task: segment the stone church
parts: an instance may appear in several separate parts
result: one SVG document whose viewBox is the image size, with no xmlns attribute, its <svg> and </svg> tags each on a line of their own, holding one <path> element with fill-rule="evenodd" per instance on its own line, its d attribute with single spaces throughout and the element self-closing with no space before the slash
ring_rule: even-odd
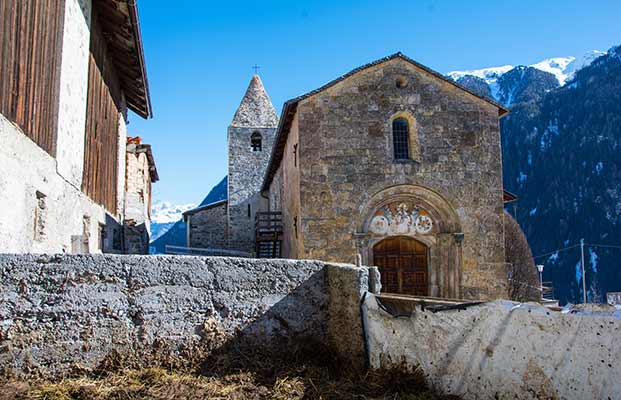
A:
<svg viewBox="0 0 621 400">
<path fill-rule="evenodd" d="M 505 259 L 503 210 L 508 194 L 503 191 L 499 119 L 509 111 L 493 101 L 480 96 L 402 54 L 398 53 L 360 67 L 317 89 L 286 102 L 279 121 L 259 78 L 255 76 L 229 128 L 229 162 L 228 201 L 191 211 L 187 218 L 189 247 L 216 247 L 223 245 L 260 256 L 315 259 L 342 262 L 359 262 L 380 267 L 383 291 L 436 297 L 478 299 L 507 297 L 507 266 Z M 211 230 L 198 241 L 195 231 Z M 210 216 L 201 219 L 201 215 L 218 214 L 220 223 Z"/>
<path fill-rule="evenodd" d="M 251 254 L 255 252 L 255 220 L 261 204 L 261 196 L 260 192 L 273 145 L 278 124 L 277 114 L 259 76 L 254 75 L 228 129 L 228 168 L 227 199 L 204 205 L 184 213 L 184 219 L 187 225 L 187 243 L 190 248 L 204 248 L 212 250 L 230 250 Z"/>
</svg>

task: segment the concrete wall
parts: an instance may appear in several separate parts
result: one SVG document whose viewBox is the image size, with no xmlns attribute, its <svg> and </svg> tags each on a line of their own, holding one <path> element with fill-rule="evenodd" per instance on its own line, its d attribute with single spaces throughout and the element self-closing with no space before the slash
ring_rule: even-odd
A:
<svg viewBox="0 0 621 400">
<path fill-rule="evenodd" d="M 380 307 L 377 297 L 368 294 L 362 308 L 367 333 L 370 364 L 375 368 L 390 366 L 420 366 L 432 385 L 441 392 L 467 399 L 615 399 L 621 392 L 621 371 L 618 367 L 618 361 L 621 357 L 621 312 L 593 307 L 582 314 L 566 314 L 550 311 L 542 306 L 499 301 L 470 307 L 464 310 L 451 310 L 434 312 L 415 307 L 411 316 L 396 317 L 385 311 L 386 305 Z"/>
<path fill-rule="evenodd" d="M 202 363 L 208 355 L 227 343 L 258 345 L 285 352 L 297 343 L 321 343 L 327 348 L 337 343 L 348 343 L 347 352 L 336 351 L 336 356 L 345 358 L 351 367 L 362 367 L 364 356 L 359 308 L 361 294 L 366 291 L 368 269 L 313 261 L 156 256 L 75 255 L 71 256 L 1 255 L 0 260 L 0 373 L 59 376 L 77 369 L 93 370 L 120 357 L 137 365 L 191 366 Z"/>
<path fill-rule="evenodd" d="M 458 281 L 455 285 L 444 284 L 432 295 L 484 299 L 506 297 L 507 274 L 504 256 L 502 177 L 498 108 L 400 59 L 395 59 L 362 71 L 329 88 L 301 101 L 297 110 L 299 137 L 300 194 L 301 208 L 300 222 L 304 249 L 296 257 L 352 262 L 358 252 L 362 253 L 365 265 L 373 265 L 372 245 L 383 238 L 368 231 L 368 221 L 364 220 L 371 205 L 384 206 L 392 201 L 412 201 L 431 214 L 450 215 L 450 220 L 433 220 L 439 231 L 432 235 L 417 235 L 430 248 L 432 261 L 438 260 L 431 268 L 450 270 L 444 274 Z M 395 117 L 408 115 L 420 147 L 418 160 L 394 160 L 392 141 L 392 121 Z M 397 88 L 397 78 L 405 78 L 408 83 L 406 87 Z M 427 192 L 424 197 L 417 196 L 417 192 Z"/>
<path fill-rule="evenodd" d="M 125 106 L 122 106 L 119 128 L 119 151 L 118 200 L 117 210 L 111 215 L 81 192 L 84 158 L 84 142 L 86 118 L 88 68 L 92 4 L 90 0 L 66 0 L 64 20 L 58 115 L 57 158 L 51 157 L 24 135 L 18 127 L 0 115 L 0 219 L 0 252 L 32 252 L 37 253 L 122 251 L 119 245 L 124 202 L 124 153 L 126 137 Z M 100 244 L 100 226 L 106 226 L 106 233 L 102 248 Z"/>
</svg>

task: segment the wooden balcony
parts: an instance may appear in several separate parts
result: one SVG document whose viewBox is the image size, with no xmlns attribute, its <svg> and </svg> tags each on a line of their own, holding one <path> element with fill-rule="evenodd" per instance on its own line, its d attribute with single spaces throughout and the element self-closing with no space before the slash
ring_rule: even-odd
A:
<svg viewBox="0 0 621 400">
<path fill-rule="evenodd" d="M 256 254 L 257 258 L 278 258 L 282 257 L 282 237 L 283 229 L 282 212 L 257 212 L 255 218 L 255 232 Z"/>
</svg>

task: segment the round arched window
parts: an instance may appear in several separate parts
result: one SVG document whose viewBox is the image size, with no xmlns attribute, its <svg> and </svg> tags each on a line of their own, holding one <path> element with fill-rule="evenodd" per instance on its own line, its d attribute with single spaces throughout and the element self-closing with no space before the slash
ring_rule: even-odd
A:
<svg viewBox="0 0 621 400">
<path fill-rule="evenodd" d="M 409 159 L 409 125 L 407 121 L 403 118 L 396 118 L 392 124 L 393 138 L 394 158 L 398 160 L 405 160 Z"/>
<path fill-rule="evenodd" d="M 262 137 L 260 133 L 258 132 L 254 132 L 251 136 L 251 148 L 253 152 L 258 152 L 262 151 Z"/>
</svg>

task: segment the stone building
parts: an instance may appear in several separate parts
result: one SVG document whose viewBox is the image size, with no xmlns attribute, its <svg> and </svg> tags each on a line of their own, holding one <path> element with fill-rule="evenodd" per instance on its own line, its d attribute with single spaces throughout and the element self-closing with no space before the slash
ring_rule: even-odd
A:
<svg viewBox="0 0 621 400">
<path fill-rule="evenodd" d="M 140 137 L 128 137 L 126 151 L 126 174 L 124 216 L 124 232 L 125 252 L 132 254 L 148 254 L 149 250 L 151 206 L 152 192 L 152 184 L 158 181 L 159 177 L 150 145 L 143 144 Z"/>
<path fill-rule="evenodd" d="M 255 249 L 255 217 L 261 203 L 260 190 L 273 146 L 278 119 L 277 114 L 258 75 L 254 75 L 228 129 L 228 199 L 202 206 L 186 212 L 184 216 L 187 226 L 187 242 L 189 247 L 198 248 L 239 251 L 251 254 Z"/>
<path fill-rule="evenodd" d="M 29 252 L 42 253 L 123 252 L 125 209 L 127 203 L 125 197 L 127 111 L 131 110 L 143 118 L 151 117 L 151 106 L 135 0 L 40 0 L 2 2 L 0 44 L 0 144 L 0 252 Z"/>
<path fill-rule="evenodd" d="M 363 265 L 379 265 L 384 291 L 453 298 L 487 299 L 507 296 L 507 274 L 504 246 L 502 165 L 499 118 L 507 112 L 501 105 L 475 94 L 443 76 L 401 54 L 401 52 L 358 68 L 316 90 L 286 102 L 283 109 L 274 147 L 262 189 L 269 201 L 264 210 L 282 214 L 282 249 L 284 257 L 346 262 L 354 262 L 359 256 Z"/>
</svg>

